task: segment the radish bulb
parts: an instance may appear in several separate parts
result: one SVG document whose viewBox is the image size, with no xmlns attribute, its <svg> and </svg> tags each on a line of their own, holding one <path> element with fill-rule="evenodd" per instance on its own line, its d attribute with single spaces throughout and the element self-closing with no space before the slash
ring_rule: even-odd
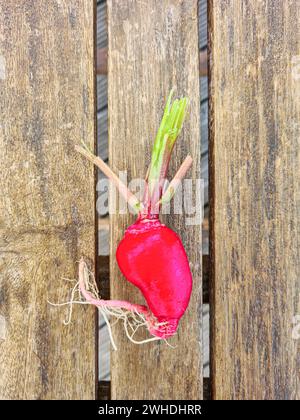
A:
<svg viewBox="0 0 300 420">
<path fill-rule="evenodd" d="M 141 219 L 127 229 L 123 238 L 118 246 L 116 255 L 119 266 L 126 279 L 140 289 L 151 311 L 158 321 L 159 327 L 149 330 L 154 335 L 161 338 L 170 337 L 175 333 L 180 319 L 188 306 L 192 287 L 192 278 L 187 257 L 179 236 L 169 228 L 160 223 L 158 219 Z"/>
</svg>

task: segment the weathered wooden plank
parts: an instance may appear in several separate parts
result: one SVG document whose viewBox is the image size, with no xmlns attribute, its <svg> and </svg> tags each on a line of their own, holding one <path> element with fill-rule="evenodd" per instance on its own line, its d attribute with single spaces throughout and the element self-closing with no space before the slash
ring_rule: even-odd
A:
<svg viewBox="0 0 300 420">
<path fill-rule="evenodd" d="M 98 388 L 98 396 L 99 400 L 110 400 L 111 396 L 110 389 L 110 384 L 109 375 L 107 374 L 105 379 L 100 379 L 99 385 Z M 205 370 L 209 370 L 204 366 L 203 390 L 203 399 L 206 400 L 210 400 L 211 398 L 211 381 L 209 377 L 205 375 Z M 203 321 L 205 324 L 205 320 L 208 315 L 207 311 L 203 316 Z M 100 373 L 102 376 L 106 373 L 101 371 Z M 204 333 L 208 332 L 208 328 L 206 328 Z M 105 362 L 105 357 L 102 357 L 104 364 Z M 204 348 L 208 350 L 208 345 Z M 204 339 L 205 341 L 206 337 L 204 334 Z M 108 335 L 106 332 L 106 337 L 108 337 Z M 102 330 L 101 329 L 100 334 L 101 336 L 101 331 L 104 331 Z M 101 357 L 101 351 L 100 353 L 100 359 Z M 108 362 L 106 366 L 109 366 Z M 205 305 L 203 306 L 207 306 L 209 305 Z"/>
<path fill-rule="evenodd" d="M 50 2 L 38 1 L 0 0 L 0 52 L 5 68 L 0 77 L 1 98 L 0 103 L 0 168 L 1 172 L 0 189 L 0 316 L 6 332 L 0 338 L 0 399 L 95 399 L 95 343 L 96 339 L 94 309 L 85 307 L 74 308 L 72 325 L 63 326 L 65 311 L 51 306 L 46 301 L 65 301 L 71 284 L 62 281 L 62 277 L 75 278 L 77 274 L 77 261 L 83 254 L 93 266 L 95 241 L 94 224 L 94 169 L 74 152 L 74 145 L 82 139 L 94 149 L 93 6 L 89 0 Z"/>
<path fill-rule="evenodd" d="M 103 47 L 105 48 L 97 48 L 97 74 L 102 75 L 106 75 L 107 73 L 107 56 L 108 52 L 107 47 Z M 207 50 L 206 48 L 199 51 L 199 73 L 200 77 L 207 77 L 208 68 L 207 65 Z"/>
<path fill-rule="evenodd" d="M 299 266 L 300 232 L 300 183 L 299 160 L 300 82 L 298 62 L 300 47 L 300 5 L 298 0 L 282 1 L 268 0 L 240 2 L 229 0 L 211 2 L 210 15 L 211 79 L 211 122 L 212 158 L 211 175 L 213 184 L 211 210 L 213 228 L 211 232 L 213 265 L 213 296 L 212 351 L 213 396 L 217 399 L 300 399 L 299 374 L 300 366 L 299 351 L 300 341 L 292 338 L 292 318 L 300 312 L 300 275 Z"/>
<path fill-rule="evenodd" d="M 99 352 L 99 381 L 106 381 L 110 380 L 110 357 L 109 346 L 110 348 L 109 336 L 106 324 L 102 317 L 100 318 L 99 329 L 99 345 L 100 343 Z M 205 380 L 209 378 L 209 305 L 205 304 L 203 306 L 202 338 L 203 336 L 203 374 L 204 378 L 203 389 L 203 398 L 208 399 L 207 394 L 205 397 L 205 392 L 207 392 L 207 388 L 205 382 Z"/>
<path fill-rule="evenodd" d="M 128 179 L 144 176 L 150 161 L 150 153 L 166 97 L 171 87 L 175 85 L 179 94 L 187 94 L 191 99 L 190 113 L 173 157 L 170 173 L 174 173 L 188 152 L 194 157 L 192 175 L 194 179 L 199 177 L 200 132 L 199 63 L 195 58 L 198 53 L 197 0 L 187 0 L 181 3 L 176 0 L 158 0 L 147 2 L 132 0 L 109 0 L 108 4 L 109 62 L 109 160 L 113 169 L 128 170 Z M 188 310 L 180 325 L 178 335 L 169 341 L 177 348 L 170 348 L 164 343 L 157 342 L 138 346 L 127 341 L 122 325 L 116 325 L 113 330 L 120 351 L 112 353 L 112 382 L 111 386 L 112 398 L 154 399 L 159 398 L 197 399 L 202 397 L 201 321 L 201 237 L 200 226 L 185 226 L 185 216 L 173 215 L 167 218 L 167 223 L 181 234 L 186 249 L 190 259 L 194 281 L 193 296 Z M 126 227 L 133 221 L 133 217 L 111 214 L 111 297 L 127 299 L 131 301 L 142 302 L 141 294 L 121 276 L 115 260 L 116 247 Z"/>
<path fill-rule="evenodd" d="M 107 57 L 108 51 L 107 47 L 103 47 L 105 48 L 98 48 L 97 51 L 97 68 L 96 70 L 98 75 L 106 75 L 107 73 L 107 62 L 108 58 Z M 199 73 L 200 77 L 207 77 L 208 70 L 207 63 L 207 50 L 206 48 L 199 51 Z"/>
<path fill-rule="evenodd" d="M 107 111 L 105 108 L 107 105 L 107 77 L 103 75 L 97 77 L 97 109 L 103 111 L 98 114 L 98 150 L 101 157 L 105 160 L 107 159 L 108 148 L 107 139 Z M 207 102 L 206 100 L 208 96 L 207 89 L 207 77 L 202 77 L 200 81 L 201 85 L 201 100 L 203 103 L 201 106 L 201 118 L 202 122 L 201 127 L 201 139 L 202 145 L 201 149 L 203 155 L 207 150 L 208 146 L 207 133 Z M 101 2 L 97 8 L 97 22 L 98 46 L 103 47 L 107 45 L 107 34 L 106 11 L 106 2 Z M 201 1 L 199 7 L 200 13 L 200 17 L 202 24 L 201 29 L 206 21 L 206 1 Z M 202 35 L 206 41 L 206 35 L 204 30 L 202 30 Z M 205 163 L 205 167 L 207 168 L 207 163 Z M 204 197 L 208 197 L 206 193 Z M 207 179 L 206 175 L 205 179 Z"/>
<path fill-rule="evenodd" d="M 99 49 L 99 53 L 104 51 L 104 47 L 107 47 L 107 33 L 106 10 L 106 2 L 100 2 L 97 7 L 97 46 Z M 200 62 L 205 62 L 206 54 L 206 50 L 202 49 L 207 46 L 207 0 L 199 0 L 199 24 L 200 42 L 199 46 L 202 50 L 199 54 L 200 54 Z M 105 76 L 98 76 L 97 90 L 98 100 L 98 110 L 103 108 L 107 104 L 107 94 L 104 92 L 107 88 Z M 201 80 L 201 101 L 207 99 L 207 78 L 203 77 Z M 106 54 L 99 54 L 99 56 L 103 57 L 107 60 Z M 100 67 L 103 69 L 107 69 L 107 63 Z M 201 54 L 204 57 L 201 60 Z M 103 101 L 106 101 L 104 104 Z"/>
<path fill-rule="evenodd" d="M 102 48 L 107 46 L 107 31 L 106 12 L 106 1 L 98 2 L 97 9 L 97 44 L 98 48 Z M 198 24 L 199 30 L 199 48 L 202 49 L 207 46 L 207 0 L 198 0 L 199 14 Z"/>
<path fill-rule="evenodd" d="M 106 1 L 102 1 L 97 3 L 97 47 L 102 49 L 107 46 L 107 20 Z M 207 45 L 207 0 L 198 0 L 199 14 L 199 47 L 201 50 L 201 55 L 203 52 L 203 59 L 206 53 L 204 50 Z M 108 69 L 106 65 L 102 65 L 98 70 L 103 74 L 104 69 Z M 200 71 L 203 71 L 201 64 L 200 65 Z M 204 62 L 202 61 L 200 56 L 200 63 Z"/>
</svg>

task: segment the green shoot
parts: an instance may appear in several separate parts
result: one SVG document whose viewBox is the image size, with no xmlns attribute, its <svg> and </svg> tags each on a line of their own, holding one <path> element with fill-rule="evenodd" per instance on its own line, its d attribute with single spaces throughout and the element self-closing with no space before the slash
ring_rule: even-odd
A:
<svg viewBox="0 0 300 420">
<path fill-rule="evenodd" d="M 172 104 L 172 97 L 175 89 L 172 89 L 167 100 L 160 126 L 157 133 L 154 144 L 148 178 L 149 192 L 148 198 L 152 202 L 158 203 L 162 192 L 162 187 L 161 183 L 165 179 L 169 163 L 170 158 L 175 142 L 181 131 L 186 114 L 188 102 L 188 98 L 175 99 Z"/>
</svg>

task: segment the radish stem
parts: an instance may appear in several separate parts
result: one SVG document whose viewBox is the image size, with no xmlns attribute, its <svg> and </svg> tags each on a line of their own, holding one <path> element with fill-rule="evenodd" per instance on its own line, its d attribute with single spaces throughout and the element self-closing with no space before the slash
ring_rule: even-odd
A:
<svg viewBox="0 0 300 420">
<path fill-rule="evenodd" d="M 182 180 L 185 176 L 187 172 L 190 168 L 192 164 L 193 160 L 190 155 L 188 155 L 183 162 L 166 190 L 157 204 L 165 204 L 169 202 L 173 197 L 174 196 L 176 191 Z"/>
<path fill-rule="evenodd" d="M 81 154 L 90 161 L 96 166 L 115 184 L 118 189 L 120 193 L 125 199 L 135 212 L 137 214 L 143 209 L 143 205 L 137 198 L 126 186 L 117 176 L 110 168 L 101 158 L 96 156 L 86 148 L 76 145 L 75 150 Z"/>
<path fill-rule="evenodd" d="M 89 276 L 88 275 L 86 264 L 82 257 L 79 263 L 79 289 L 82 295 L 86 300 L 88 302 L 94 305 L 99 307 L 108 305 L 110 307 L 121 308 L 125 309 L 129 311 L 142 313 L 144 316 L 148 317 L 150 314 L 149 310 L 145 306 L 136 304 L 132 304 L 126 301 L 116 300 L 112 300 L 106 301 L 108 300 L 99 299 L 93 296 L 88 290 L 89 286 L 88 281 Z"/>
</svg>

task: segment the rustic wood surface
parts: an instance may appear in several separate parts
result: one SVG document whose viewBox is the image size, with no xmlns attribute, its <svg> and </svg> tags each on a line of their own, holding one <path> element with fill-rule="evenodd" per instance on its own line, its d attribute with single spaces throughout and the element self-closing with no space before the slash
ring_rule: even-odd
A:
<svg viewBox="0 0 300 420">
<path fill-rule="evenodd" d="M 108 158 L 108 141 L 107 118 L 107 76 L 102 74 L 97 76 L 97 94 L 98 116 L 98 153 L 105 162 Z M 208 156 L 207 152 L 208 148 L 208 99 L 207 76 L 200 77 L 201 111 L 201 178 L 204 179 L 205 205 L 208 203 Z M 205 58 L 205 52 L 207 45 L 207 0 L 198 0 L 198 8 L 199 48 L 201 48 L 200 63 L 200 75 L 205 73 L 204 67 L 201 73 L 201 59 Z M 97 49 L 104 53 L 107 46 L 107 14 L 106 1 L 98 1 L 97 10 Z"/>
<path fill-rule="evenodd" d="M 107 52 L 107 48 L 98 48 L 97 51 L 97 74 L 100 75 L 107 75 L 107 59 L 108 61 Z M 207 63 L 207 51 L 206 47 L 203 51 L 199 50 L 199 65 L 200 77 L 206 77 L 207 75 L 208 70 Z"/>
<path fill-rule="evenodd" d="M 212 363 L 213 397 L 217 399 L 300 399 L 300 366 L 299 352 L 300 340 L 292 339 L 293 317 L 300 314 L 300 274 L 299 267 L 300 231 L 300 171 L 299 149 L 300 119 L 300 73 L 299 69 L 300 39 L 300 5 L 298 0 L 282 1 L 273 0 L 247 1 L 210 1 L 209 19 L 210 23 L 211 125 L 211 155 L 212 199 L 210 211 L 212 215 L 211 248 L 213 260 L 212 319 Z"/>
<path fill-rule="evenodd" d="M 208 256 L 203 254 L 203 268 L 202 272 L 203 294 L 202 329 L 203 353 L 203 373 L 204 379 L 209 376 L 209 305 L 207 304 L 208 300 L 209 274 Z M 107 330 L 107 326 L 103 318 L 100 315 L 99 330 L 99 381 L 103 380 L 107 381 L 110 380 L 110 355 L 109 350 L 110 346 L 109 335 Z M 103 299 L 109 299 L 110 295 L 109 270 L 109 256 L 98 256 L 98 276 L 99 290 L 100 294 Z M 204 393 L 205 391 L 205 384 L 204 386 Z"/>
<path fill-rule="evenodd" d="M 175 150 L 169 174 L 174 173 L 189 152 L 195 160 L 191 175 L 194 179 L 199 177 L 200 133 L 198 36 L 197 21 L 197 1 L 157 0 L 150 2 L 134 0 L 108 0 L 108 28 L 109 50 L 108 73 L 109 89 L 109 161 L 113 170 L 128 170 L 128 179 L 145 176 L 150 160 L 150 153 L 165 101 L 172 86 L 176 86 L 178 94 L 188 95 L 191 100 L 190 112 Z M 119 350 L 112 353 L 111 372 L 111 399 L 173 399 L 202 399 L 201 312 L 202 291 L 201 286 L 201 226 L 185 226 L 185 216 L 176 216 L 167 217 L 167 223 L 180 234 L 190 259 L 194 282 L 192 299 L 188 310 L 181 322 L 178 334 L 169 341 L 176 348 L 171 348 L 162 341 L 139 346 L 131 344 L 126 337 L 122 325 L 117 325 L 112 329 Z M 142 302 L 141 293 L 121 276 L 115 258 L 116 247 L 126 227 L 135 220 L 132 216 L 111 215 L 111 260 L 110 264 L 111 284 L 111 298 L 127 299 L 134 302 Z"/>
<path fill-rule="evenodd" d="M 77 274 L 77 261 L 83 255 L 93 265 L 95 251 L 94 172 L 92 165 L 74 152 L 74 145 L 82 139 L 92 148 L 94 147 L 94 87 L 93 4 L 88 0 L 26 2 L 17 0 L 0 0 L 0 60 L 2 64 L 0 74 L 1 97 L 0 102 L 0 168 L 1 172 L 0 189 L 0 331 L 0 399 L 95 399 L 96 346 L 95 311 L 89 307 L 74 307 L 72 324 L 68 326 L 61 324 L 66 314 L 64 309 L 51 307 L 46 301 L 66 301 L 71 283 L 63 282 L 62 277 L 75 278 Z"/>
</svg>

